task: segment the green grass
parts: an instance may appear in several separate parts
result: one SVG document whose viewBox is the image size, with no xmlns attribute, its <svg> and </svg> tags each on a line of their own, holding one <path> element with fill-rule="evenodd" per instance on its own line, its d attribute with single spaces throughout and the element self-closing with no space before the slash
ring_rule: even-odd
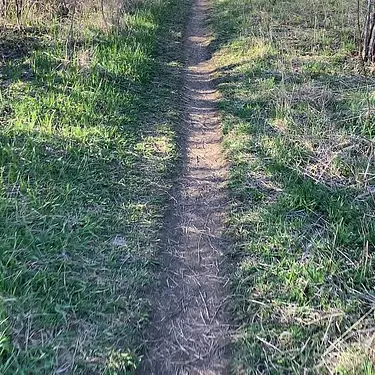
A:
<svg viewBox="0 0 375 375">
<path fill-rule="evenodd" d="M 227 228 L 234 244 L 230 254 L 235 267 L 232 283 L 231 312 L 239 328 L 235 339 L 232 366 L 232 374 L 375 374 L 374 331 L 374 264 L 373 259 L 375 238 L 374 203 L 375 79 L 363 74 L 356 58 L 356 4 L 347 0 L 313 1 L 214 0 L 213 27 L 216 37 L 213 53 L 218 68 L 217 80 L 222 96 L 220 106 L 224 129 L 224 142 L 230 162 L 229 189 L 232 201 Z"/>
<path fill-rule="evenodd" d="M 165 42 L 163 38 L 174 36 L 175 42 L 179 41 L 181 24 L 170 25 L 171 14 L 184 11 L 173 1 L 150 0 L 142 3 L 136 11 L 126 16 L 125 28 L 119 32 L 105 32 L 96 25 L 82 23 L 75 32 L 76 46 L 73 62 L 65 62 L 65 41 L 68 26 L 52 23 L 40 28 L 31 26 L 20 31 L 1 30 L 3 37 L 0 46 L 4 58 L 1 64 L 0 131 L 0 374 L 95 374 L 116 375 L 133 373 L 141 358 L 142 350 L 141 335 L 147 324 L 150 305 L 145 293 L 153 280 L 152 267 L 157 258 L 156 254 L 172 171 L 177 159 L 174 126 L 179 116 L 174 93 L 179 83 L 172 64 L 167 64 L 170 54 L 160 59 L 156 53 L 156 44 L 163 44 L 164 53 L 172 41 Z"/>
</svg>

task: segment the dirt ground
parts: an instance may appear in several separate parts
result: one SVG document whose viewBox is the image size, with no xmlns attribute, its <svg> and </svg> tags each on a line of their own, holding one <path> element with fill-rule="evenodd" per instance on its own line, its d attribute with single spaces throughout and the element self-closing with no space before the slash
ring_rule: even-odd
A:
<svg viewBox="0 0 375 375">
<path fill-rule="evenodd" d="M 226 243 L 222 237 L 226 200 L 226 190 L 227 167 L 221 144 L 221 125 L 216 107 L 218 96 L 213 80 L 214 67 L 208 51 L 211 37 L 206 30 L 210 7 L 209 0 L 195 0 L 185 35 L 184 51 L 185 55 L 184 92 L 184 119 L 180 133 L 183 142 L 184 158 L 183 167 L 174 191 L 172 212 L 165 225 L 166 229 L 162 268 L 160 278 L 164 280 L 159 294 L 154 296 L 155 312 L 152 338 L 147 342 L 148 350 L 139 374 L 156 375 L 225 375 L 227 367 L 226 345 L 228 340 L 229 326 L 226 320 L 225 303 L 225 289 L 226 279 L 222 275 L 223 251 Z"/>
</svg>

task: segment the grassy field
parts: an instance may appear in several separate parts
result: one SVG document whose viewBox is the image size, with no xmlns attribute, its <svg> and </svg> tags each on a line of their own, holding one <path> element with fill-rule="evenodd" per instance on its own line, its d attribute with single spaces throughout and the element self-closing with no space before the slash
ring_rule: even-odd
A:
<svg viewBox="0 0 375 375">
<path fill-rule="evenodd" d="M 230 261 L 236 264 L 232 281 L 232 314 L 239 327 L 234 343 L 233 374 L 317 374 L 367 375 L 375 374 L 375 293 L 374 253 L 375 233 L 375 161 L 374 148 L 375 126 L 375 80 L 370 66 L 365 75 L 357 59 L 356 39 L 357 35 L 356 2 L 346 0 L 314 1 L 214 0 L 213 27 L 217 40 L 212 47 L 217 67 L 217 80 L 222 96 L 220 107 L 223 120 L 225 145 L 231 165 L 230 182 L 231 206 L 227 224 L 234 243 Z"/>
<path fill-rule="evenodd" d="M 142 331 L 147 324 L 150 305 L 145 293 L 153 278 L 152 267 L 155 261 L 171 174 L 177 158 L 174 126 L 178 117 L 177 97 L 175 93 L 179 84 L 177 61 L 182 22 L 171 25 L 185 10 L 174 0 L 146 0 L 124 18 L 121 30 L 109 32 L 95 21 L 98 17 L 77 21 L 74 33 L 75 47 L 72 61 L 66 61 L 66 43 L 70 27 L 57 20 L 40 26 L 26 25 L 20 30 L 3 26 L 1 30 L 0 165 L 0 373 L 6 375 L 96 374 L 115 375 L 132 374 L 140 359 Z M 159 58 L 155 53 L 158 45 Z"/>
</svg>

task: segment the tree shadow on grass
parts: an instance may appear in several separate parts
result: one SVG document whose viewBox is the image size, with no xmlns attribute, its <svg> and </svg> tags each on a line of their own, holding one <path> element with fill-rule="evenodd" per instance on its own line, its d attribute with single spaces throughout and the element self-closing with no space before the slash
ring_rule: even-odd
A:
<svg viewBox="0 0 375 375">
<path fill-rule="evenodd" d="M 68 368 L 92 374 L 102 374 L 109 365 L 133 368 L 137 361 L 141 330 L 147 319 L 149 307 L 145 297 L 145 288 L 153 281 L 149 266 L 153 262 L 168 186 L 168 172 L 175 160 L 174 147 L 168 148 L 173 142 L 175 115 L 165 103 L 171 96 L 171 88 L 165 80 L 176 74 L 174 66 L 154 61 L 154 44 L 147 45 L 141 56 L 135 47 L 140 34 L 145 39 L 145 34 L 139 31 L 133 42 L 129 42 L 129 35 L 117 36 L 116 47 L 99 39 L 86 46 L 96 49 L 101 48 L 101 55 L 124 53 L 123 60 L 112 65 L 106 60 L 82 69 L 72 65 L 63 66 L 53 55 L 62 51 L 62 45 L 20 51 L 16 58 L 10 55 L 3 68 L 4 80 L 10 80 L 3 95 L 3 105 L 9 109 L 1 113 L 4 125 L 0 137 L 1 188 L 0 209 L 0 230 L 4 235 L 1 246 L 1 291 L 6 300 L 2 314 L 8 317 L 6 330 L 14 349 L 8 348 L 0 369 L 10 374 L 25 369 L 31 374 L 50 373 Z M 123 69 L 120 63 L 129 64 L 129 70 Z M 25 69 L 31 70 L 31 75 L 22 75 Z M 153 80 L 157 81 L 163 88 L 154 87 Z"/>
<path fill-rule="evenodd" d="M 18 30 L 13 28 L 9 28 L 2 26 L 0 29 L 0 59 L 2 63 L 12 60 L 24 58 L 30 55 L 33 51 L 41 46 L 41 39 L 45 32 L 42 28 L 34 27 L 25 28 Z"/>
<path fill-rule="evenodd" d="M 324 120 L 319 135 L 323 143 L 327 134 L 325 125 L 334 123 L 337 134 L 347 134 L 350 140 L 365 139 L 368 135 L 360 123 L 366 95 L 362 88 L 374 86 L 374 78 L 357 75 L 346 75 L 340 72 L 293 71 L 281 72 L 270 65 L 267 56 L 254 64 L 250 55 L 242 61 L 218 67 L 218 84 L 223 96 L 220 104 L 223 120 L 224 138 L 231 162 L 229 187 L 232 200 L 229 227 L 234 243 L 230 256 L 240 265 L 232 280 L 233 296 L 231 307 L 241 329 L 235 344 L 233 367 L 239 371 L 250 369 L 251 373 L 267 373 L 271 370 L 278 374 L 299 373 L 332 362 L 329 366 L 336 366 L 335 360 L 352 347 L 360 347 L 365 335 L 361 330 L 356 331 L 339 346 L 327 349 L 329 343 L 336 342 L 346 329 L 371 312 L 373 295 L 370 291 L 374 288 L 372 255 L 375 245 L 375 226 L 371 219 L 375 204 L 372 194 L 363 196 L 363 185 L 337 182 L 323 174 L 309 175 L 307 167 L 317 161 L 315 151 L 304 147 L 304 142 L 309 141 L 304 132 L 314 122 L 319 124 L 321 113 Z M 229 42 L 226 34 L 222 34 L 214 47 L 218 50 Z M 330 89 L 333 94 L 329 101 L 319 105 L 319 99 Z M 363 319 L 365 329 L 371 329 L 373 323 L 371 319 Z M 294 119 L 296 128 L 288 128 L 290 123 L 277 120 Z M 362 153 L 363 160 L 367 160 L 365 151 L 356 149 L 355 153 Z M 366 163 L 356 166 L 364 174 Z M 303 111 L 315 114 L 310 119 Z M 360 100 L 354 101 L 355 94 L 360 95 Z M 368 129 L 373 126 L 369 118 Z M 231 28 L 228 36 L 235 32 Z M 355 117 L 348 123 L 348 117 Z"/>
</svg>

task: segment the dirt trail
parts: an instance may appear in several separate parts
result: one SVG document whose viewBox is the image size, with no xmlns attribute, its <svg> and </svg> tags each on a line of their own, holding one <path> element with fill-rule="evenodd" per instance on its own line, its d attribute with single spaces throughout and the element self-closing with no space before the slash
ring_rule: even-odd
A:
<svg viewBox="0 0 375 375">
<path fill-rule="evenodd" d="M 173 195 L 174 206 L 173 213 L 166 224 L 166 240 L 163 269 L 161 275 L 164 284 L 159 295 L 155 295 L 156 312 L 153 323 L 155 332 L 148 344 L 149 349 L 139 374 L 144 375 L 225 375 L 227 366 L 225 351 L 228 329 L 225 319 L 224 305 L 225 297 L 224 285 L 226 280 L 221 277 L 222 250 L 224 243 L 222 237 L 225 196 L 226 165 L 221 147 L 221 128 L 216 106 L 218 96 L 212 78 L 214 68 L 207 49 L 211 39 L 206 30 L 206 25 L 209 8 L 209 0 L 195 0 L 185 37 L 185 59 L 186 65 L 184 81 L 185 97 L 184 103 L 185 115 L 181 137 L 184 141 L 185 157 L 183 171 Z"/>
</svg>

